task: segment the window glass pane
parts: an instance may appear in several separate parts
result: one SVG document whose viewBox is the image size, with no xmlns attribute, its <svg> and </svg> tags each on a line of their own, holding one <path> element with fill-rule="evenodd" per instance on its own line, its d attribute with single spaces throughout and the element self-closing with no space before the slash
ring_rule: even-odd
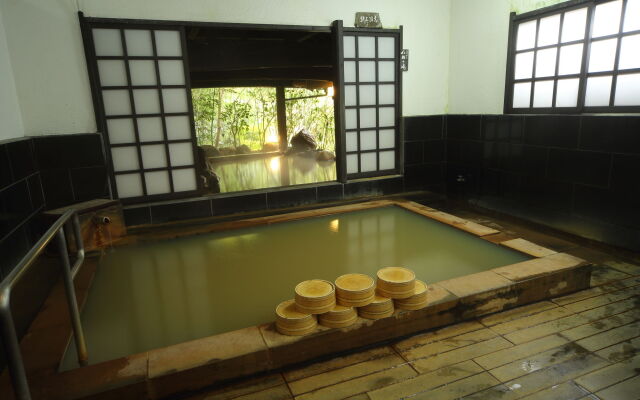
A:
<svg viewBox="0 0 640 400">
<path fill-rule="evenodd" d="M 147 195 L 161 194 L 170 192 L 170 187 L 168 171 L 156 171 L 154 172 L 148 172 L 144 174 L 147 191 Z"/>
<path fill-rule="evenodd" d="M 155 65 L 154 61 L 150 60 L 129 60 L 129 65 L 131 77 L 131 82 L 132 86 L 156 85 L 156 76 Z"/>
<path fill-rule="evenodd" d="M 640 68 L 640 34 L 638 35 L 634 35 L 623 37 L 621 43 L 619 63 L 618 68 L 621 69 Z"/>
<path fill-rule="evenodd" d="M 558 71 L 559 75 L 577 74 L 581 72 L 582 56 L 583 44 L 579 43 L 574 45 L 562 46 L 560 52 L 559 69 Z"/>
<path fill-rule="evenodd" d="M 344 64 L 344 79 L 345 83 L 356 82 L 355 61 L 345 61 Z"/>
<path fill-rule="evenodd" d="M 189 141 L 184 143 L 177 143 L 169 144 L 169 148 L 170 160 L 171 166 L 180 166 L 193 165 L 194 163 L 192 145 Z"/>
<path fill-rule="evenodd" d="M 395 125 L 395 107 L 379 107 L 379 127 L 389 127 Z"/>
<path fill-rule="evenodd" d="M 358 173 L 358 155 L 356 154 L 348 154 L 346 157 L 347 169 L 347 173 L 349 174 Z"/>
<path fill-rule="evenodd" d="M 155 89 L 137 89 L 133 91 L 136 114 L 156 114 L 160 112 L 159 104 L 158 91 Z"/>
<path fill-rule="evenodd" d="M 378 94 L 379 98 L 378 100 L 378 104 L 395 104 L 395 86 L 391 84 L 385 85 L 378 85 Z"/>
<path fill-rule="evenodd" d="M 165 149 L 164 145 L 159 144 L 157 145 L 153 145 L 141 146 L 142 161 L 144 169 L 161 168 L 167 166 L 167 162 Z"/>
<path fill-rule="evenodd" d="M 591 48 L 589 58 L 589 63 L 588 72 L 611 71 L 614 67 L 615 55 L 617 43 L 617 39 L 611 39 L 607 40 L 597 41 L 591 43 Z"/>
<path fill-rule="evenodd" d="M 557 14 L 547 17 L 540 19 L 540 23 L 537 46 L 542 46 L 554 44 L 558 42 L 560 19 L 560 14 Z"/>
<path fill-rule="evenodd" d="M 553 92 L 554 82 L 552 81 L 539 81 L 535 83 L 534 89 L 534 93 L 533 108 L 547 107 L 552 107 Z"/>
<path fill-rule="evenodd" d="M 518 83 L 514 84 L 513 97 L 513 108 L 529 108 L 530 104 L 531 82 L 526 82 L 522 83 Z"/>
<path fill-rule="evenodd" d="M 115 147 L 111 149 L 111 154 L 114 171 L 121 171 L 134 170 L 139 169 L 138 158 L 137 150 L 135 146 L 128 146 L 126 147 Z"/>
<path fill-rule="evenodd" d="M 165 31 L 159 30 L 155 31 L 157 55 L 163 57 L 177 57 L 182 56 L 182 49 L 180 33 L 179 31 Z"/>
<path fill-rule="evenodd" d="M 343 43 L 344 47 L 343 50 L 344 58 L 355 58 L 355 37 L 353 36 L 344 36 L 343 39 Z"/>
<path fill-rule="evenodd" d="M 163 140 L 163 133 L 162 122 L 160 117 L 153 117 L 149 118 L 138 118 L 137 120 L 139 137 L 141 142 L 158 141 Z"/>
<path fill-rule="evenodd" d="M 127 80 L 125 66 L 123 60 L 97 60 L 100 82 L 101 86 L 127 86 Z"/>
<path fill-rule="evenodd" d="M 376 153 L 364 153 L 360 155 L 361 168 L 361 172 L 368 172 L 377 170 L 377 160 Z"/>
<path fill-rule="evenodd" d="M 535 43 L 536 30 L 536 26 L 537 20 L 526 22 L 518 25 L 517 35 L 516 50 L 521 50 L 526 49 L 533 48 Z"/>
<path fill-rule="evenodd" d="M 532 77 L 533 69 L 533 60 L 534 52 L 532 51 L 530 52 L 520 53 L 516 55 L 515 62 L 515 79 L 526 79 Z"/>
<path fill-rule="evenodd" d="M 379 169 L 381 170 L 385 170 L 394 169 L 395 167 L 395 152 L 393 151 L 384 151 L 379 153 L 379 162 L 380 164 Z"/>
<path fill-rule="evenodd" d="M 345 129 L 356 129 L 357 127 L 357 118 L 356 109 L 348 109 L 346 110 L 345 111 Z"/>
<path fill-rule="evenodd" d="M 360 117 L 360 128 L 371 128 L 376 127 L 376 115 L 375 108 L 363 108 L 359 109 Z"/>
<path fill-rule="evenodd" d="M 375 58 L 375 37 L 369 36 L 358 36 L 358 58 Z"/>
<path fill-rule="evenodd" d="M 577 107 L 577 102 L 579 86 L 579 78 L 575 78 L 573 79 L 564 79 L 558 80 L 556 92 L 556 107 Z"/>
<path fill-rule="evenodd" d="M 376 85 L 359 85 L 359 105 L 376 105 Z"/>
<path fill-rule="evenodd" d="M 352 131 L 350 132 L 346 132 L 346 151 L 349 152 L 356 151 L 358 150 L 357 133 L 358 132 Z"/>
<path fill-rule="evenodd" d="M 360 131 L 360 150 L 372 150 L 377 148 L 377 144 L 376 131 L 374 130 L 367 131 Z"/>
<path fill-rule="evenodd" d="M 140 174 L 126 174 L 122 175 L 115 175 L 116 185 L 117 189 L 119 198 L 124 198 L 141 196 L 143 195 L 141 177 L 140 179 Z"/>
<path fill-rule="evenodd" d="M 135 143 L 135 136 L 133 124 L 133 120 L 128 118 L 117 119 L 107 119 L 107 127 L 109 139 L 110 144 L 131 143 Z"/>
<path fill-rule="evenodd" d="M 599 37 L 619 32 L 619 27 L 621 12 L 622 0 L 617 0 L 597 5 L 595 8 L 595 14 L 592 27 L 592 37 Z"/>
<path fill-rule="evenodd" d="M 173 182 L 174 186 L 174 191 L 177 192 L 196 190 L 197 189 L 195 169 L 191 168 L 187 169 L 177 169 L 172 171 Z"/>
<path fill-rule="evenodd" d="M 124 30 L 127 49 L 127 56 L 153 56 L 153 51 L 150 31 L 146 30 L 128 30 Z"/>
<path fill-rule="evenodd" d="M 169 113 L 173 113 L 188 112 L 188 106 L 186 94 L 186 89 L 162 89 L 164 112 Z"/>
<path fill-rule="evenodd" d="M 357 105 L 356 96 L 356 86 L 354 85 L 345 85 L 345 106 L 353 106 Z"/>
<path fill-rule="evenodd" d="M 616 90 L 614 105 L 619 106 L 625 106 L 640 105 L 640 73 L 633 74 L 628 74 L 618 75 L 617 79 Z"/>
<path fill-rule="evenodd" d="M 556 48 L 552 48 L 548 49 L 542 50 L 537 51 L 536 60 L 536 69 L 535 76 L 538 77 L 552 76 L 555 75 L 556 56 L 557 50 Z"/>
<path fill-rule="evenodd" d="M 103 90 L 102 93 L 105 112 L 105 115 L 109 116 L 114 115 L 122 115 L 131 114 L 129 95 L 128 91 L 124 90 Z"/>
<path fill-rule="evenodd" d="M 123 55 L 120 29 L 92 29 L 96 56 L 121 56 Z"/>
<path fill-rule="evenodd" d="M 172 116 L 170 117 L 166 117 L 165 120 L 167 132 L 167 136 L 169 140 L 186 139 L 191 138 L 190 121 L 189 117 L 185 116 Z"/>
<path fill-rule="evenodd" d="M 378 37 L 378 58 L 395 58 L 396 55 L 395 50 L 395 38 L 391 37 Z"/>
<path fill-rule="evenodd" d="M 161 85 L 184 85 L 185 83 L 184 69 L 182 60 L 159 60 L 159 67 L 160 81 Z"/>
<path fill-rule="evenodd" d="M 358 78 L 359 82 L 371 82 L 375 81 L 375 61 L 360 61 L 358 64 L 358 71 L 359 75 Z"/>
<path fill-rule="evenodd" d="M 391 129 L 384 129 L 379 131 L 379 148 L 383 149 L 384 148 L 394 148 L 395 146 L 395 130 Z"/>
<path fill-rule="evenodd" d="M 587 83 L 585 101 L 585 106 L 608 106 L 609 104 L 612 76 L 603 76 L 601 77 L 590 77 L 587 79 Z"/>
<path fill-rule="evenodd" d="M 378 80 L 382 82 L 390 82 L 395 80 L 395 61 L 379 61 L 378 64 Z"/>
<path fill-rule="evenodd" d="M 627 0 L 623 30 L 625 32 L 640 30 L 640 0 Z"/>
<path fill-rule="evenodd" d="M 583 39 L 585 34 L 587 12 L 587 8 L 578 9 L 564 13 L 564 16 L 561 41 L 565 42 Z"/>
</svg>

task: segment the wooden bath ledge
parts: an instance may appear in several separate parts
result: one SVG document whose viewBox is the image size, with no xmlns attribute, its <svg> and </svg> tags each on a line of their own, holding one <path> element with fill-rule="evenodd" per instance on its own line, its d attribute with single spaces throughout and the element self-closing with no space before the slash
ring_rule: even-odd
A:
<svg viewBox="0 0 640 400">
<path fill-rule="evenodd" d="M 571 293 L 589 287 L 592 265 L 569 254 L 555 252 L 522 239 L 515 239 L 496 230 L 413 202 L 384 200 L 252 219 L 189 229 L 182 228 L 175 232 L 150 233 L 151 238 L 136 236 L 135 240 L 159 239 L 288 221 L 314 216 L 327 215 L 386 206 L 398 206 L 455 227 L 481 238 L 532 256 L 530 260 L 435 283 L 428 283 L 428 306 L 416 311 L 396 310 L 391 317 L 378 320 L 358 319 L 354 325 L 346 328 L 327 328 L 320 325 L 314 333 L 304 336 L 283 336 L 276 331 L 273 323 L 250 327 L 153 350 L 64 372 L 57 372 L 57 366 L 63 355 L 70 333 L 69 326 L 45 322 L 52 318 L 47 310 L 55 305 L 45 306 L 21 343 L 24 353 L 32 352 L 35 342 L 41 350 L 51 346 L 59 347 L 61 330 L 65 327 L 66 341 L 62 349 L 51 349 L 37 356 L 48 360 L 34 363 L 38 367 L 29 369 L 33 399 L 78 399 L 82 398 L 161 399 L 183 392 L 192 391 L 232 379 L 282 368 L 338 353 L 436 328 L 549 298 Z M 86 298 L 88 285 L 95 270 L 95 263 L 89 263 L 89 272 L 82 271 L 85 281 L 82 295 Z M 2 393 L 10 393 L 8 375 L 5 370 L 0 383 Z M 58 329 L 58 339 L 52 340 L 51 329 Z"/>
</svg>

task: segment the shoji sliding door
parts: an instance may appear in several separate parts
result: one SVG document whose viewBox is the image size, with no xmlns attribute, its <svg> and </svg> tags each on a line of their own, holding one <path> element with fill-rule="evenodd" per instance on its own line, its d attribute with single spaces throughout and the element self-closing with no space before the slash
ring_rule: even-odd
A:
<svg viewBox="0 0 640 400">
<path fill-rule="evenodd" d="M 365 29 L 342 29 L 338 27 L 341 44 L 341 57 L 340 96 L 344 109 L 344 114 L 341 122 L 344 134 L 344 149 L 347 179 L 401 173 L 400 125 L 401 113 L 401 75 L 399 61 L 401 42 L 401 30 Z"/>
<path fill-rule="evenodd" d="M 197 154 L 193 121 L 188 69 L 185 51 L 184 27 L 98 22 L 81 18 L 88 64 L 92 81 L 95 107 L 99 128 L 103 133 L 111 165 L 113 187 L 115 196 L 126 201 L 174 198 L 196 193 L 199 186 L 196 169 Z"/>
</svg>

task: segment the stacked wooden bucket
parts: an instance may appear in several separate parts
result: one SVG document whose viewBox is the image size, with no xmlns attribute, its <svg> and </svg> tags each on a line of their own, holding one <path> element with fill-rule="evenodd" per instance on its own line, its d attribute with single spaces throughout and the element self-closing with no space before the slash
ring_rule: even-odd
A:
<svg viewBox="0 0 640 400">
<path fill-rule="evenodd" d="M 394 309 L 417 310 L 427 305 L 427 286 L 424 282 L 415 279 L 414 271 L 401 267 L 387 267 L 377 271 L 377 282 L 367 275 L 354 273 L 340 276 L 336 279 L 335 284 L 325 280 L 315 279 L 301 282 L 295 288 L 295 298 L 281 303 L 276 307 L 276 328 L 283 335 L 304 335 L 315 331 L 318 321 L 321 325 L 333 328 L 347 327 L 356 322 L 358 316 L 369 319 L 381 319 L 393 315 Z"/>
</svg>

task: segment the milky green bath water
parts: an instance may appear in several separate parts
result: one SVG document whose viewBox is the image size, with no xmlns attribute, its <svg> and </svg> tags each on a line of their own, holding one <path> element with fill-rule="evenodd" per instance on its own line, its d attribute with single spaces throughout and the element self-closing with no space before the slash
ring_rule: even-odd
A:
<svg viewBox="0 0 640 400">
<path fill-rule="evenodd" d="M 98 270 L 82 316 L 91 364 L 186 341 L 273 321 L 275 307 L 280 302 L 294 297 L 294 287 L 300 281 L 317 278 L 333 281 L 340 275 L 347 273 L 364 273 L 374 277 L 379 268 L 387 266 L 404 266 L 414 270 L 418 279 L 430 283 L 478 272 L 528 259 L 525 255 L 483 240 L 456 229 L 398 207 L 386 207 L 370 210 L 189 237 L 154 243 L 118 248 L 105 256 Z M 62 369 L 76 368 L 75 352 L 72 344 L 63 363 Z"/>
</svg>

